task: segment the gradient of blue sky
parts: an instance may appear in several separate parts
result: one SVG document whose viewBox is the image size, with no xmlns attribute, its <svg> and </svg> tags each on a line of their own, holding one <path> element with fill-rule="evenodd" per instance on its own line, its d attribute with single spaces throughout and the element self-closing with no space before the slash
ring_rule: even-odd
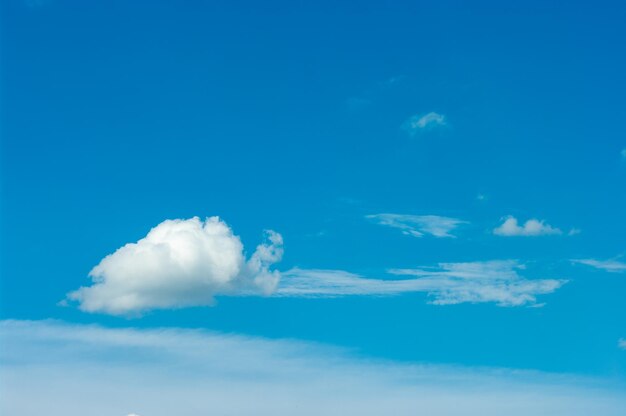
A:
<svg viewBox="0 0 626 416">
<path fill-rule="evenodd" d="M 363 355 L 386 360 L 533 370 L 626 380 L 626 351 L 617 345 L 626 335 L 626 274 L 569 261 L 575 259 L 626 261 L 626 105 L 626 24 L 626 7 L 618 1 L 581 2 L 529 1 L 514 5 L 495 1 L 385 2 L 99 1 L 23 1 L 2 1 L 1 285 L 0 316 L 4 319 L 57 319 L 73 323 L 125 327 L 129 320 L 58 305 L 67 293 L 89 283 L 87 274 L 102 258 L 127 243 L 137 241 L 164 219 L 219 216 L 229 224 L 251 254 L 267 228 L 284 237 L 284 259 L 274 267 L 284 272 L 293 268 L 341 270 L 372 278 L 388 278 L 388 269 L 430 268 L 438 264 L 513 259 L 525 265 L 524 277 L 568 280 L 560 289 L 537 297 L 543 307 L 499 307 L 493 303 L 432 305 L 426 293 L 328 298 L 219 297 L 215 307 L 152 311 L 130 323 L 138 328 L 189 327 L 271 338 L 292 338 L 348 347 Z M 419 216 L 435 215 L 463 220 L 448 238 L 409 235 L 367 217 L 386 213 Z M 563 232 L 559 235 L 507 237 L 492 233 L 508 217 L 542 220 Z M 431 113 L 445 117 L 423 128 L 410 129 L 411 122 Z"/>
</svg>

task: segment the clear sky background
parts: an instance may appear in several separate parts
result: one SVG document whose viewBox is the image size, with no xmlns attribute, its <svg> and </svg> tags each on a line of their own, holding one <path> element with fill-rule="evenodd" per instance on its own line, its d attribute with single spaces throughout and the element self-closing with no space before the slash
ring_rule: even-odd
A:
<svg viewBox="0 0 626 416">
<path fill-rule="evenodd" d="M 2 0 L 1 35 L 1 247 L 0 318 L 7 320 L 57 320 L 80 327 L 93 323 L 108 330 L 131 326 L 142 332 L 161 327 L 191 328 L 270 339 L 292 339 L 347 348 L 356 356 L 391 362 L 525 370 L 598 378 L 622 389 L 626 379 L 626 113 L 626 6 L 620 1 L 431 2 L 221 1 L 138 1 Z M 85 298 L 67 298 L 68 293 L 93 284 L 88 274 L 103 258 L 128 243 L 136 243 L 163 220 L 219 216 L 241 240 L 249 259 L 269 228 L 284 239 L 283 260 L 269 262 L 280 282 L 263 295 L 217 286 L 208 295 L 215 303 L 190 301 L 194 286 L 185 286 L 166 307 L 148 306 L 114 314 L 104 307 L 87 312 Z M 411 290 L 359 289 L 372 278 L 388 289 L 387 282 L 423 278 L 432 283 Z M 337 273 L 351 273 L 354 282 L 326 294 L 317 293 Z M 443 263 L 477 268 L 479 277 L 452 275 Z M 501 301 L 512 292 L 533 297 L 515 304 Z M 490 275 L 489 261 L 506 261 Z M 123 271 L 137 277 L 140 292 L 143 272 Z M 312 281 L 309 270 L 326 270 Z"/>
</svg>

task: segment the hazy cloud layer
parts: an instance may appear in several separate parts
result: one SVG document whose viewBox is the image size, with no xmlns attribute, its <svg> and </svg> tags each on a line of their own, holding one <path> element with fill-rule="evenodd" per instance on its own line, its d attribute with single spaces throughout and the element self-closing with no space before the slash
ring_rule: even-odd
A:
<svg viewBox="0 0 626 416">
<path fill-rule="evenodd" d="M 552 293 L 566 283 L 564 279 L 525 279 L 517 272 L 525 267 L 515 260 L 462 263 L 440 263 L 437 268 L 421 269 L 393 269 L 388 272 L 398 276 L 410 276 L 414 278 L 394 279 L 372 279 L 340 270 L 305 270 L 296 268 L 284 273 L 275 296 L 296 297 L 328 297 L 358 295 L 387 296 L 413 292 L 425 292 L 433 299 L 431 303 L 438 305 L 493 302 L 500 306 L 508 306 L 537 305 L 537 296 Z"/>
<path fill-rule="evenodd" d="M 498 227 L 493 230 L 493 234 L 501 236 L 527 236 L 560 235 L 564 232 L 547 224 L 543 220 L 531 219 L 527 220 L 523 225 L 519 225 L 517 218 L 510 216 L 505 218 L 503 223 Z M 579 232 L 577 229 L 571 234 L 575 234 Z"/>
<path fill-rule="evenodd" d="M 599 269 L 614 273 L 619 272 L 626 272 L 626 263 L 621 261 L 613 260 L 582 259 L 574 259 L 570 261 L 573 263 L 581 264 L 593 267 Z"/>
<path fill-rule="evenodd" d="M 422 215 L 424 216 L 387 213 L 367 215 L 366 218 L 381 225 L 387 226 L 401 230 L 404 235 L 411 235 L 415 237 L 422 237 L 427 234 L 436 237 L 456 237 L 450 233 L 459 226 L 468 222 L 459 219 L 433 215 Z"/>
<path fill-rule="evenodd" d="M 417 413 L 430 416 L 586 416 L 591 415 L 614 416 L 626 414 L 626 398 L 623 385 L 578 377 L 501 369 L 476 369 L 447 366 L 417 365 L 354 358 L 346 351 L 328 346 L 285 340 L 274 340 L 175 328 L 143 329 L 109 329 L 97 326 L 73 325 L 55 322 L 1 321 L 0 338 L 3 347 L 0 351 L 0 415 L 17 415 L 109 416 L 113 415 L 186 416 L 208 415 L 309 416 L 382 415 L 413 416 Z"/>
<path fill-rule="evenodd" d="M 217 217 L 206 218 L 205 222 L 195 217 L 187 220 L 166 220 L 152 229 L 146 237 L 135 243 L 129 243 L 103 259 L 89 274 L 93 283 L 68 294 L 67 299 L 78 302 L 81 309 L 88 312 L 102 312 L 112 314 L 131 314 L 157 308 L 175 308 L 212 304 L 215 295 L 244 295 L 251 294 L 266 295 L 273 292 L 280 278 L 279 272 L 270 270 L 271 265 L 281 260 L 283 252 L 281 236 L 273 231 L 267 231 L 267 242 L 258 246 L 249 259 L 244 257 L 244 248 L 239 238 L 235 236 L 229 226 Z"/>
</svg>

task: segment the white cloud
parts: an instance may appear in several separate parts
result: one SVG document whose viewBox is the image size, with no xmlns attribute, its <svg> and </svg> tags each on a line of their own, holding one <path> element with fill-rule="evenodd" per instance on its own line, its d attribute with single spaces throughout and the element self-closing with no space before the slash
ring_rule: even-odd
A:
<svg viewBox="0 0 626 416">
<path fill-rule="evenodd" d="M 208 218 L 203 222 L 197 217 L 185 220 L 166 220 L 152 229 L 147 236 L 136 243 L 127 244 L 102 260 L 89 274 L 94 282 L 91 286 L 81 288 L 68 294 L 68 300 L 79 301 L 81 310 L 89 312 L 102 312 L 112 314 L 131 314 L 157 308 L 174 308 L 212 304 L 215 295 L 269 294 L 275 289 L 280 277 L 279 272 L 270 270 L 270 266 L 280 260 L 283 252 L 281 236 L 273 231 L 267 231 L 268 242 L 258 246 L 250 258 L 246 260 L 241 241 L 224 222 L 217 217 Z"/>
<path fill-rule="evenodd" d="M 574 259 L 570 262 L 585 265 L 604 270 L 608 272 L 622 272 L 626 271 L 626 263 L 615 260 L 608 260 L 586 259 Z"/>
<path fill-rule="evenodd" d="M 447 125 L 447 122 L 445 116 L 435 112 L 431 112 L 424 115 L 415 115 L 406 120 L 401 127 L 406 131 L 412 136 L 414 136 L 421 132 L 431 130 L 438 127 L 442 127 Z"/>
<path fill-rule="evenodd" d="M 626 350 L 626 339 L 620 338 L 618 341 L 618 347 Z"/>
<path fill-rule="evenodd" d="M 2 321 L 0 325 L 0 338 L 3 347 L 0 351 L 0 415 L 32 415 L 97 416 L 128 415 L 129 409 L 141 415 L 158 416 L 234 415 L 281 416 L 353 415 L 368 416 L 387 414 L 402 416 L 421 414 L 432 416 L 528 416 L 586 416 L 592 414 L 615 416 L 626 414 L 626 397 L 622 386 L 617 386 L 609 380 L 593 379 L 572 375 L 553 375 L 532 371 L 409 364 L 352 357 L 347 351 L 324 345 L 286 340 L 273 340 L 212 332 L 171 328 L 147 329 L 111 329 L 90 325 L 75 325 L 52 322 Z"/>
<path fill-rule="evenodd" d="M 501 261 L 474 262 L 466 263 L 440 263 L 437 268 L 425 269 L 393 269 L 388 272 L 395 275 L 417 277 L 400 279 L 372 279 L 340 270 L 304 270 L 296 268 L 284 273 L 283 278 L 274 296 L 293 297 L 330 297 L 356 295 L 387 296 L 413 292 L 425 292 L 434 299 L 430 302 L 437 305 L 493 302 L 500 306 L 518 306 L 527 305 L 542 306 L 537 301 L 537 296 L 554 292 L 564 284 L 567 280 L 555 279 L 526 279 L 519 275 L 518 270 L 523 269 L 523 265 L 513 260 Z"/>
<path fill-rule="evenodd" d="M 456 237 L 449 233 L 461 224 L 465 224 L 468 222 L 459 219 L 432 215 L 427 215 L 423 216 L 383 213 L 384 214 L 367 215 L 366 218 L 374 221 L 379 224 L 395 228 L 402 230 L 403 234 L 418 237 L 422 237 L 427 234 L 437 237 Z"/>
<path fill-rule="evenodd" d="M 522 226 L 518 225 L 518 220 L 512 216 L 507 216 L 501 225 L 493 230 L 493 234 L 501 236 L 532 236 L 555 235 L 561 235 L 562 231 L 547 224 L 543 220 L 531 219 L 527 220 Z M 579 230 L 575 231 L 571 235 L 577 234 Z"/>
</svg>

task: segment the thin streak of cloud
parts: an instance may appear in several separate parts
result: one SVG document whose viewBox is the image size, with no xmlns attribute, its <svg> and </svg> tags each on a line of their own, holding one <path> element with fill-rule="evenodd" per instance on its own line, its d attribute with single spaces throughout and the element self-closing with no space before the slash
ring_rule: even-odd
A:
<svg viewBox="0 0 626 416">
<path fill-rule="evenodd" d="M 378 279 L 368 278 L 341 270 L 305 270 L 296 268 L 283 273 L 283 278 L 274 296 L 283 297 L 306 297 L 310 298 L 323 297 L 358 296 L 392 296 L 407 293 L 426 293 L 431 299 L 430 303 L 437 305 L 448 305 L 464 303 L 494 303 L 498 306 L 508 307 L 517 306 L 543 306 L 537 300 L 537 296 L 552 293 L 568 282 L 562 279 L 526 279 L 519 274 L 519 270 L 524 270 L 524 265 L 514 260 L 496 261 L 461 263 L 440 263 L 437 267 L 416 269 L 391 269 L 388 273 L 399 276 L 411 276 L 415 278 L 393 279 Z"/>
<path fill-rule="evenodd" d="M 626 263 L 614 259 L 608 260 L 601 260 L 589 258 L 587 259 L 572 259 L 571 262 L 575 264 L 580 264 L 592 267 L 613 273 L 626 272 Z"/>
<path fill-rule="evenodd" d="M 418 237 L 422 237 L 426 234 L 440 238 L 446 237 L 451 238 L 455 237 L 451 232 L 459 226 L 469 222 L 454 218 L 432 215 L 422 215 L 424 216 L 386 213 L 379 214 L 367 215 L 366 218 L 375 222 L 378 224 L 394 228 L 401 230 L 403 234 Z"/>
</svg>

